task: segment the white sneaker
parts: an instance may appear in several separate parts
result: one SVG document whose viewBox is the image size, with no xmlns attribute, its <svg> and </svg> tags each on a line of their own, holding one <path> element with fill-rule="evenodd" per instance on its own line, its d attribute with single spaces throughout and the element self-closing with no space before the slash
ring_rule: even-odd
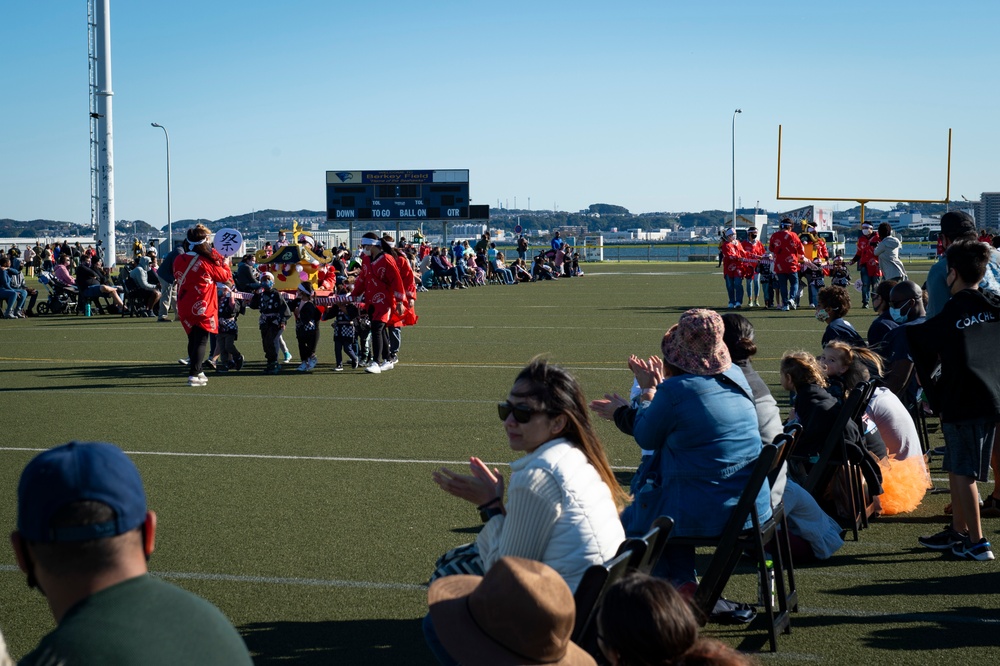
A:
<svg viewBox="0 0 1000 666">
<path fill-rule="evenodd" d="M 189 376 L 188 382 L 188 386 L 195 387 L 200 386 L 204 386 L 208 383 L 206 375 L 203 373 L 198 374 L 200 375 L 194 376 Z"/>
<path fill-rule="evenodd" d="M 178 359 L 178 363 L 182 365 L 189 365 L 190 362 L 189 358 L 180 358 L 182 359 Z"/>
<path fill-rule="evenodd" d="M 309 370 L 309 366 L 308 361 L 303 361 L 297 368 L 298 373 L 299 372 L 305 372 Z"/>
<path fill-rule="evenodd" d="M 373 361 L 371 364 L 365 367 L 365 373 L 378 374 L 382 371 L 380 366 L 377 362 Z"/>
<path fill-rule="evenodd" d="M 379 366 L 381 372 L 392 370 L 394 368 L 394 364 L 389 359 Z"/>
<path fill-rule="evenodd" d="M 285 351 L 284 354 L 284 361 L 285 363 L 289 363 L 291 362 L 293 357 L 290 351 Z"/>
<path fill-rule="evenodd" d="M 791 310 L 795 310 L 797 309 L 797 305 L 796 302 L 792 301 L 789 303 Z"/>
</svg>

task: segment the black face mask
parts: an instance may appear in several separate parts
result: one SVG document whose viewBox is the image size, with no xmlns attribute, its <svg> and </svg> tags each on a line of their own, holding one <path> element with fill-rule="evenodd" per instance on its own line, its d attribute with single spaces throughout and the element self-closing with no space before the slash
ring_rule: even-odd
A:
<svg viewBox="0 0 1000 666">
<path fill-rule="evenodd" d="M 948 282 L 947 277 L 946 275 L 946 286 L 948 287 L 949 291 L 950 292 L 954 285 L 957 280 L 957 272 L 956 274 L 956 278 L 950 282 Z M 951 272 L 949 272 L 950 276 Z"/>
</svg>

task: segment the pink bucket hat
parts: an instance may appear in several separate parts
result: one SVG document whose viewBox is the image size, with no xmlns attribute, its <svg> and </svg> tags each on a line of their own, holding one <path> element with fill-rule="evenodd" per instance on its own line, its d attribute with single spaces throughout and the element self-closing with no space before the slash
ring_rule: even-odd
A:
<svg viewBox="0 0 1000 666">
<path fill-rule="evenodd" d="M 669 329 L 665 335 L 661 345 L 665 360 L 670 364 L 690 374 L 705 376 L 718 374 L 728 369 L 731 365 L 731 357 L 723 341 L 724 325 L 722 318 L 717 312 L 706 309 L 692 309 L 683 313 L 678 323 Z"/>
</svg>

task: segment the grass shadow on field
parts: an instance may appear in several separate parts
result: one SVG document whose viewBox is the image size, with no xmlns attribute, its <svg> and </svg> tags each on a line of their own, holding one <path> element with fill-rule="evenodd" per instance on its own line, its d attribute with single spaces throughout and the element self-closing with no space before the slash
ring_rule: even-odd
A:
<svg viewBox="0 0 1000 666">
<path fill-rule="evenodd" d="M 435 664 L 434 660 L 424 642 L 420 619 L 405 620 L 360 620 L 346 621 L 253 623 L 239 627 L 240 631 L 258 666 L 268 664 L 294 664 L 298 666 L 337 664 L 363 664 L 370 666 L 405 664 Z"/>
<path fill-rule="evenodd" d="M 982 596 L 986 590 L 994 589 L 996 574 L 992 569 L 981 572 L 943 577 L 939 576 L 919 576 L 912 578 L 884 579 L 875 582 L 838 589 L 828 590 L 829 594 L 853 597 L 865 597 L 869 598 L 895 596 L 902 597 L 961 596 Z M 980 616 L 986 609 L 977 609 L 973 616 Z M 1000 615 L 1000 610 L 992 609 L 994 615 Z M 955 561 L 957 567 L 968 563 Z M 904 561 L 912 566 L 913 559 Z M 920 573 L 919 567 L 914 573 Z"/>
<path fill-rule="evenodd" d="M 75 365 L 71 367 L 56 368 L 48 367 L 43 370 L 33 367 L 27 367 L 5 370 L 6 375 L 11 376 L 20 373 L 44 378 L 45 383 L 37 386 L 23 387 L 0 387 L 0 393 L 7 391 L 25 392 L 36 391 L 52 392 L 69 390 L 121 388 L 126 381 L 131 387 L 147 385 L 157 386 L 162 384 L 161 379 L 166 378 L 175 379 L 186 375 L 186 369 L 178 364 L 160 363 L 141 364 L 137 363 L 130 365 Z M 145 383 L 141 380 L 152 380 Z"/>
<path fill-rule="evenodd" d="M 598 308 L 599 311 L 622 312 L 631 312 L 637 314 L 657 315 L 674 314 L 681 314 L 689 309 L 705 307 L 703 303 L 698 305 L 682 306 L 638 306 L 605 308 Z"/>
</svg>

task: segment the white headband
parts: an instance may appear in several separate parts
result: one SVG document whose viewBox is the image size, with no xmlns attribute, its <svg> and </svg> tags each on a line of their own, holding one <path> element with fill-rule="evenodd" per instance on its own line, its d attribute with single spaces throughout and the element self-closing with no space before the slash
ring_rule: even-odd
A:
<svg viewBox="0 0 1000 666">
<path fill-rule="evenodd" d="M 390 247 L 395 247 L 395 243 L 392 241 L 385 241 L 383 238 L 383 242 L 384 242 Z"/>
<path fill-rule="evenodd" d="M 379 245 L 381 244 L 378 239 L 374 239 L 363 237 L 361 240 L 361 246 L 370 245 Z"/>
<path fill-rule="evenodd" d="M 188 240 L 189 247 L 190 246 L 195 246 L 200 245 L 206 242 L 207 241 L 207 237 L 199 241 L 192 241 Z"/>
</svg>

